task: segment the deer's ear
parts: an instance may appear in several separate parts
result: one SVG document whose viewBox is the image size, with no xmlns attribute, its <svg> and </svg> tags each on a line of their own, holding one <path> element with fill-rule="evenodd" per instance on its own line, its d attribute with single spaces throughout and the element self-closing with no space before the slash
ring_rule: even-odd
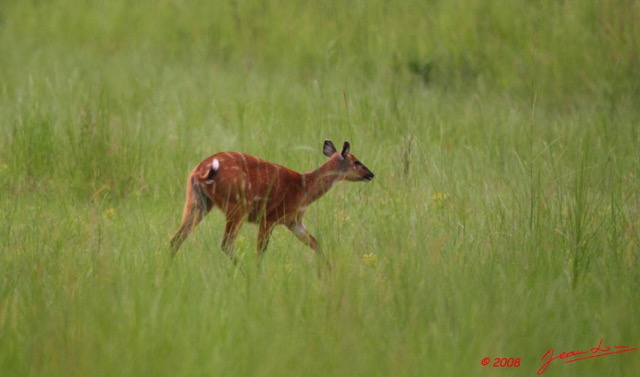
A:
<svg viewBox="0 0 640 377">
<path fill-rule="evenodd" d="M 349 153 L 350 147 L 350 143 L 347 141 L 345 141 L 343 147 L 341 154 L 342 158 L 346 158 Z"/>
<path fill-rule="evenodd" d="M 325 156 L 330 157 L 336 152 L 336 149 L 333 143 L 329 140 L 325 140 L 323 148 L 323 152 Z"/>
</svg>

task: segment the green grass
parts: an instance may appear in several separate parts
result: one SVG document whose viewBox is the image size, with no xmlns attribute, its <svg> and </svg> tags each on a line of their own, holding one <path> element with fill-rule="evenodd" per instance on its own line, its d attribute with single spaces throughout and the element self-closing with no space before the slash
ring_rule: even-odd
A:
<svg viewBox="0 0 640 377">
<path fill-rule="evenodd" d="M 640 148 L 640 45 L 639 2 L 617 0 L 511 3 L 496 1 L 316 2 L 146 2 L 61 0 L 48 2 L 7 1 L 0 3 L 0 362 L 0 376 L 310 376 L 535 375 L 548 348 L 558 352 L 592 348 L 598 344 L 640 346 Z M 260 267 L 254 253 L 257 227 L 246 225 L 238 237 L 239 266 L 234 267 L 219 249 L 225 218 L 217 211 L 209 215 L 171 261 L 167 242 L 179 224 L 187 174 L 202 159 L 221 150 L 243 151 L 304 172 L 323 162 L 322 140 L 352 141 L 352 150 L 377 176 L 368 184 L 340 184 L 307 211 L 306 223 L 333 262 L 332 273 L 318 276 L 314 255 L 284 228 L 276 230 Z M 567 364 L 553 361 L 546 376 L 633 375 L 640 369 L 639 351 Z M 479 363 L 484 358 L 521 357 L 520 367 L 502 371 Z"/>
</svg>

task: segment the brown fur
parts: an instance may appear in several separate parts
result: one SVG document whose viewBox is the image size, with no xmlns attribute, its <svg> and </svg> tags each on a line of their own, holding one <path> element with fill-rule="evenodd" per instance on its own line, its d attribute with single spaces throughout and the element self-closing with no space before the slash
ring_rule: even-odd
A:
<svg viewBox="0 0 640 377">
<path fill-rule="evenodd" d="M 233 257 L 233 244 L 239 230 L 245 220 L 259 225 L 257 249 L 259 255 L 265 251 L 273 228 L 280 224 L 287 226 L 300 240 L 319 253 L 317 240 L 305 229 L 302 218 L 307 207 L 324 194 L 338 181 L 368 181 L 374 177 L 372 172 L 349 153 L 349 143 L 345 142 L 342 152 L 338 152 L 330 141 L 325 141 L 323 152 L 330 158 L 316 170 L 302 174 L 282 166 L 268 162 L 256 157 L 236 152 L 225 152 L 216 154 L 207 158 L 194 168 L 188 178 L 186 199 L 181 224 L 170 243 L 172 251 L 175 254 L 188 235 L 214 206 L 222 210 L 226 216 L 226 224 L 221 248 L 229 255 Z M 213 162 L 218 159 L 218 169 L 213 169 Z"/>
</svg>

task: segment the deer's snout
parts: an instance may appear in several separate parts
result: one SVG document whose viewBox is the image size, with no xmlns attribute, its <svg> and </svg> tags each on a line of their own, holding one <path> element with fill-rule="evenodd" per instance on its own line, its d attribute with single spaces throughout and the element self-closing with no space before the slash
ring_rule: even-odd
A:
<svg viewBox="0 0 640 377">
<path fill-rule="evenodd" d="M 373 179 L 375 175 L 371 171 L 367 171 L 363 176 L 363 180 L 365 181 L 369 181 Z"/>
</svg>

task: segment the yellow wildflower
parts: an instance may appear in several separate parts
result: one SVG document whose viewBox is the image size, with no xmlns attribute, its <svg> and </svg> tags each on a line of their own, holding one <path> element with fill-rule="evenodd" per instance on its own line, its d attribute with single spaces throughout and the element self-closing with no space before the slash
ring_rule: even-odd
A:
<svg viewBox="0 0 640 377">
<path fill-rule="evenodd" d="M 442 205 L 448 200 L 449 196 L 448 194 L 440 191 L 438 191 L 434 193 L 431 198 L 433 202 L 437 205 Z"/>
<path fill-rule="evenodd" d="M 373 253 L 367 253 L 362 256 L 362 260 L 364 264 L 370 267 L 374 267 L 376 265 L 377 261 L 377 256 Z"/>
</svg>

